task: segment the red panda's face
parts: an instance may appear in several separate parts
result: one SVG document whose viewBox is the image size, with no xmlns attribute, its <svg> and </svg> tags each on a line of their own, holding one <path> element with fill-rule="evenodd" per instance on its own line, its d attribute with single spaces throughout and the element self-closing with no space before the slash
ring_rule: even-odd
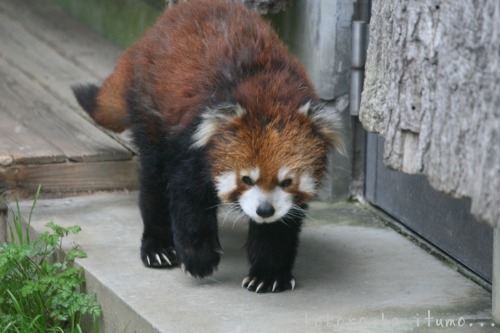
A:
<svg viewBox="0 0 500 333">
<path fill-rule="evenodd" d="M 210 110 L 204 114 L 202 123 L 194 134 L 194 146 L 203 146 L 210 143 L 209 153 L 214 183 L 218 195 L 222 202 L 235 205 L 254 221 L 260 223 L 272 223 L 302 208 L 304 203 L 311 199 L 315 194 L 324 171 L 327 158 L 327 153 L 332 143 L 326 128 L 327 123 L 324 118 L 315 120 L 309 112 L 310 108 L 308 104 L 292 112 L 277 109 L 272 111 L 260 112 L 247 111 L 238 106 L 227 109 Z M 337 138 L 338 132 L 333 135 Z"/>
<path fill-rule="evenodd" d="M 312 197 L 315 193 L 317 188 L 318 182 L 313 175 L 308 172 L 301 173 L 297 170 L 293 170 L 283 166 L 274 175 L 270 175 L 269 172 L 261 172 L 259 165 L 251 168 L 244 168 L 240 170 L 224 172 L 215 177 L 215 184 L 218 195 L 223 202 L 237 204 L 242 211 L 253 220 L 259 223 L 266 223 L 273 222 L 289 214 L 292 208 L 301 210 L 300 206 Z"/>
</svg>

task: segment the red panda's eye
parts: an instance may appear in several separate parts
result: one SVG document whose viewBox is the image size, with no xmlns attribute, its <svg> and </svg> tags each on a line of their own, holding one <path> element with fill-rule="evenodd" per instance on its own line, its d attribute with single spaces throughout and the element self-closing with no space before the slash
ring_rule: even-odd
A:
<svg viewBox="0 0 500 333">
<path fill-rule="evenodd" d="M 287 179 L 283 180 L 280 184 L 279 183 L 280 187 L 285 188 L 291 185 L 292 185 L 292 179 Z"/>
<path fill-rule="evenodd" d="M 251 178 L 247 176 L 243 176 L 242 178 L 242 182 L 246 184 L 247 185 L 252 186 L 253 184 L 253 182 Z"/>
</svg>

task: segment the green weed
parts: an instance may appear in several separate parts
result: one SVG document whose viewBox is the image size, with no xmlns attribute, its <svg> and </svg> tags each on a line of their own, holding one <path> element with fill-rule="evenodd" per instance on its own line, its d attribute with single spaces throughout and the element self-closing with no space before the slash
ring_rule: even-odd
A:
<svg viewBox="0 0 500 333">
<path fill-rule="evenodd" d="M 95 299 L 95 295 L 81 292 L 81 286 L 85 282 L 81 269 L 74 268 L 72 264 L 75 258 L 86 258 L 86 253 L 80 249 L 73 248 L 64 254 L 61 247 L 63 238 L 71 234 L 76 234 L 80 231 L 80 227 L 76 226 L 65 228 L 50 222 L 45 226 L 49 229 L 44 232 L 35 240 L 31 240 L 29 232 L 32 215 L 40 190 L 39 186 L 28 217 L 27 226 L 23 222 L 18 202 L 12 212 L 12 221 L 8 226 L 10 240 L 0 245 L 0 333 L 15 332 L 25 333 L 38 332 L 82 332 L 81 323 L 85 315 L 92 318 L 94 332 L 98 332 L 98 320 L 101 314 L 100 306 Z"/>
</svg>

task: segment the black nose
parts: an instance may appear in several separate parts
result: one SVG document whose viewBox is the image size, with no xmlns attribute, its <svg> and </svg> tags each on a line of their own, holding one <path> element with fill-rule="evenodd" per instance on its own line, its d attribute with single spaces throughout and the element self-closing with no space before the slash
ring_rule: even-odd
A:
<svg viewBox="0 0 500 333">
<path fill-rule="evenodd" d="M 262 203 L 258 206 L 256 211 L 257 215 L 263 218 L 271 217 L 275 212 L 275 211 L 274 207 L 270 204 L 266 202 Z"/>
</svg>

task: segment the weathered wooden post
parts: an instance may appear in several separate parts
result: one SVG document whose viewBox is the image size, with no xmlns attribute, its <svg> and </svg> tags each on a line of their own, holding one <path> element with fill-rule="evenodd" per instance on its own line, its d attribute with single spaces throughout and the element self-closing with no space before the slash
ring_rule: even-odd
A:
<svg viewBox="0 0 500 333">
<path fill-rule="evenodd" d="M 428 0 L 419 1 L 405 0 L 373 0 L 365 82 L 360 111 L 360 119 L 367 130 L 379 133 L 385 138 L 384 163 L 391 168 L 408 173 L 420 173 L 426 175 L 433 187 L 456 197 L 470 197 L 472 202 L 471 213 L 478 219 L 495 228 L 493 279 L 493 319 L 500 323 L 500 202 L 500 4 L 499 0 L 458 1 Z"/>
</svg>

